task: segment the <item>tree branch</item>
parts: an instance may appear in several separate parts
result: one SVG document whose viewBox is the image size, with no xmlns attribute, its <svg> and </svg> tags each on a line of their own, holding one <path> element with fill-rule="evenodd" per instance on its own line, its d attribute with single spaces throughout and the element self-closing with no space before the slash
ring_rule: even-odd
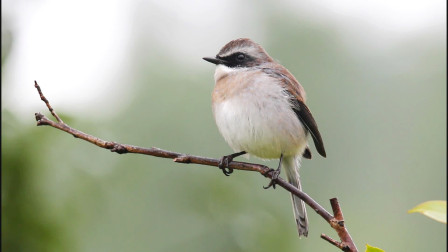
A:
<svg viewBox="0 0 448 252">
<path fill-rule="evenodd" d="M 62 121 L 43 94 L 39 85 L 35 82 L 35 87 L 39 94 L 42 101 L 44 101 L 51 114 L 57 119 L 57 122 L 51 120 L 41 113 L 35 113 L 35 117 L 37 122 L 37 126 L 50 126 L 70 134 L 77 138 L 87 141 L 101 148 L 109 149 L 111 151 L 120 154 L 130 153 L 141 154 L 171 159 L 175 162 L 188 164 L 189 163 L 218 167 L 219 161 L 218 159 L 204 157 L 185 154 L 169 151 L 153 147 L 147 148 L 103 140 L 97 137 L 85 133 L 71 127 Z M 330 200 L 334 216 L 333 216 L 308 195 L 287 182 L 283 178 L 277 177 L 276 184 L 300 198 L 318 214 L 329 223 L 332 228 L 336 231 L 341 241 L 337 241 L 324 234 L 321 235 L 322 238 L 344 251 L 356 252 L 358 251 L 345 226 L 341 209 L 336 198 Z M 273 170 L 264 165 L 243 162 L 231 161 L 228 166 L 233 169 L 257 172 L 264 176 L 272 179 Z"/>
</svg>

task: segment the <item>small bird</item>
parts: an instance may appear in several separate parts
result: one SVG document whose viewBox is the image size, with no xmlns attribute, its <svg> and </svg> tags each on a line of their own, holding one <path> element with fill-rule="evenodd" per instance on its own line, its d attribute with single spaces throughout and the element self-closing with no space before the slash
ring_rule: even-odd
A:
<svg viewBox="0 0 448 252">
<path fill-rule="evenodd" d="M 261 46 L 248 38 L 241 38 L 228 42 L 215 57 L 204 57 L 203 59 L 216 65 L 214 77 L 215 85 L 212 95 L 212 107 L 215 120 L 218 128 L 225 140 L 236 153 L 222 157 L 218 166 L 228 176 L 233 170 L 227 166 L 235 157 L 246 154 L 252 155 L 264 159 L 280 159 L 279 164 L 270 183 L 266 188 L 275 187 L 275 180 L 279 175 L 282 166 L 285 170 L 288 182 L 301 190 L 299 171 L 301 157 L 311 159 L 311 152 L 308 146 L 308 135 L 311 135 L 318 153 L 326 158 L 324 145 L 316 123 L 309 109 L 305 104 L 306 97 L 304 89 L 292 74 L 285 67 L 273 60 Z M 291 194 L 294 213 L 298 230 L 299 236 L 308 236 L 308 221 L 304 201 Z"/>
</svg>

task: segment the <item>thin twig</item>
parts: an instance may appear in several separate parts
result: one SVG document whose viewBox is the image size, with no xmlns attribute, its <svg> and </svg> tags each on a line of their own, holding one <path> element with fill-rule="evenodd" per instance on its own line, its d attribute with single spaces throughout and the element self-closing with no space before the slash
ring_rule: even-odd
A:
<svg viewBox="0 0 448 252">
<path fill-rule="evenodd" d="M 216 159 L 191 155 L 169 151 L 153 147 L 147 148 L 103 140 L 99 138 L 85 133 L 71 127 L 63 122 L 51 106 L 49 102 L 45 97 L 36 81 L 35 86 L 40 96 L 53 116 L 57 119 L 57 123 L 51 120 L 41 113 L 35 113 L 35 117 L 37 122 L 37 126 L 42 126 L 47 125 L 73 135 L 75 138 L 79 138 L 102 148 L 108 149 L 119 154 L 133 153 L 173 159 L 174 162 L 187 164 L 190 163 L 218 167 L 220 160 Z M 275 180 L 276 184 L 300 198 L 325 220 L 329 223 L 332 228 L 336 230 L 341 241 L 341 243 L 323 234 L 320 236 L 329 242 L 344 251 L 356 252 L 358 251 L 344 225 L 342 213 L 336 198 L 330 199 L 333 210 L 334 217 L 312 198 L 305 193 L 299 190 L 294 186 L 290 184 L 280 177 Z M 272 179 L 273 174 L 273 170 L 264 165 L 242 162 L 233 161 L 229 163 L 228 167 L 233 169 L 258 172 L 264 176 Z"/>
<path fill-rule="evenodd" d="M 327 241 L 333 245 L 339 248 L 344 251 L 347 251 L 346 248 L 345 246 L 344 248 L 342 242 L 340 242 L 330 237 L 325 234 L 322 233 L 321 236 L 321 238 Z M 348 251 L 350 251 L 349 249 Z"/>
<path fill-rule="evenodd" d="M 57 114 L 54 110 L 49 103 L 49 102 L 45 97 L 42 92 L 40 87 L 37 83 L 37 81 L 33 81 L 35 82 L 35 87 L 37 90 L 40 96 L 41 100 L 45 102 L 46 105 L 50 111 L 52 115 L 56 118 L 59 123 L 64 123 L 60 117 Z"/>
</svg>

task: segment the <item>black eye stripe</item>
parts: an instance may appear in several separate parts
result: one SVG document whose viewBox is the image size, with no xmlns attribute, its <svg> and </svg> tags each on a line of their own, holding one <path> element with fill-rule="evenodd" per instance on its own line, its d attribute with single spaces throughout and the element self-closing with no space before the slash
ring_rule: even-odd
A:
<svg viewBox="0 0 448 252">
<path fill-rule="evenodd" d="M 225 57 L 226 58 L 229 60 L 241 60 L 247 59 L 251 58 L 247 55 L 243 53 L 235 53 Z"/>
<path fill-rule="evenodd" d="M 231 67 L 242 67 L 251 65 L 252 63 L 255 59 L 252 57 L 242 52 L 236 52 L 229 55 L 222 57 L 224 56 L 215 56 L 218 58 L 226 61 L 227 62 L 226 66 Z"/>
</svg>

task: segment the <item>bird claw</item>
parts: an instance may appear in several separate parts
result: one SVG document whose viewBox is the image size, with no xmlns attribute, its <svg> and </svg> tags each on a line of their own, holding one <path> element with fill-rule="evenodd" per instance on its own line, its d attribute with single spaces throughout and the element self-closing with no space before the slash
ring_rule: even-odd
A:
<svg viewBox="0 0 448 252">
<path fill-rule="evenodd" d="M 273 172 L 272 177 L 270 182 L 267 186 L 263 186 L 264 189 L 267 189 L 271 187 L 274 189 L 276 188 L 277 180 L 279 177 L 280 173 L 280 169 L 275 169 L 277 170 L 271 169 L 270 168 L 269 172 Z"/>
<path fill-rule="evenodd" d="M 218 164 L 218 168 L 221 169 L 224 174 L 224 175 L 229 176 L 232 172 L 233 174 L 233 168 L 231 168 L 229 167 L 229 163 L 231 163 L 234 158 L 243 155 L 247 153 L 245 151 L 241 151 L 241 152 L 234 153 L 226 156 L 223 156 L 220 160 Z"/>
<path fill-rule="evenodd" d="M 231 155 L 227 155 L 229 156 L 223 156 L 220 160 L 218 166 L 219 169 L 221 169 L 225 176 L 229 176 L 232 172 L 233 174 L 233 168 L 228 167 L 229 163 L 233 160 L 233 156 Z"/>
<path fill-rule="evenodd" d="M 282 153 L 279 160 L 278 168 L 276 170 L 272 169 L 269 170 L 269 172 L 272 172 L 272 175 L 270 183 L 265 187 L 265 186 L 262 187 L 265 189 L 269 189 L 267 188 L 273 187 L 274 190 L 281 171 L 281 165 L 283 158 L 283 153 Z"/>
</svg>

